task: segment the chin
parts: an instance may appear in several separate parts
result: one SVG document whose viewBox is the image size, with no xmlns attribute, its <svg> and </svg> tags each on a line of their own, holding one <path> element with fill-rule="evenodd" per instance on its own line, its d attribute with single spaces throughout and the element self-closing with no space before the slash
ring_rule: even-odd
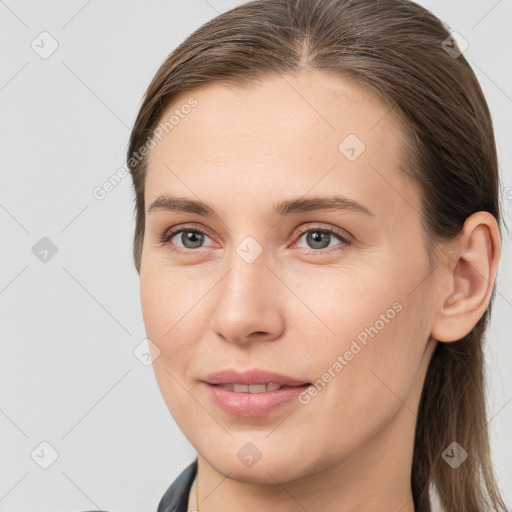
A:
<svg viewBox="0 0 512 512">
<path fill-rule="evenodd" d="M 242 462 L 238 456 L 237 451 L 225 450 L 213 453 L 209 452 L 206 456 L 202 456 L 217 472 L 230 479 L 243 483 L 269 484 L 274 485 L 278 482 L 283 483 L 302 477 L 301 469 L 297 464 L 297 460 L 288 454 L 283 452 L 281 456 L 275 454 L 275 448 L 272 449 L 274 455 L 270 458 L 265 458 L 264 452 L 256 462 Z"/>
</svg>

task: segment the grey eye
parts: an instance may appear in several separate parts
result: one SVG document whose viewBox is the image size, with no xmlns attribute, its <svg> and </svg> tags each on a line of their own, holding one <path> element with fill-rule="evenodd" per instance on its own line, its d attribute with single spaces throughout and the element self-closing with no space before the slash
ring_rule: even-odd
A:
<svg viewBox="0 0 512 512">
<path fill-rule="evenodd" d="M 180 233 L 176 233 L 175 237 L 180 235 L 180 242 L 182 243 L 184 248 L 190 249 L 194 249 L 200 247 L 204 240 L 205 235 L 199 231 L 191 230 L 184 230 Z"/>
<path fill-rule="evenodd" d="M 304 232 L 299 238 L 299 243 L 301 239 L 305 239 L 307 245 L 306 248 L 317 249 L 324 249 L 332 245 L 332 242 L 336 242 L 337 239 L 340 240 L 338 236 L 332 233 L 328 230 L 313 229 Z"/>
<path fill-rule="evenodd" d="M 312 243 L 312 248 L 319 249 L 325 248 L 329 245 L 330 239 L 330 234 L 322 231 L 315 230 L 307 233 L 306 239 L 308 243 Z M 324 243 L 327 242 L 327 244 Z"/>
</svg>

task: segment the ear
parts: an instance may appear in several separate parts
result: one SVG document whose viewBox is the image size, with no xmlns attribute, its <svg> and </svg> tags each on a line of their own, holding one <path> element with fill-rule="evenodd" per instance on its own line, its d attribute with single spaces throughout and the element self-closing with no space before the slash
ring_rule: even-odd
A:
<svg viewBox="0 0 512 512">
<path fill-rule="evenodd" d="M 495 217 L 488 212 L 480 211 L 473 214 L 466 219 L 460 236 L 454 244 L 450 245 L 449 256 L 445 262 L 441 263 L 440 274 L 442 278 L 443 286 L 439 287 L 440 292 L 437 299 L 436 311 L 431 334 L 436 340 L 443 342 L 457 341 L 467 335 L 483 315 L 488 305 L 494 284 L 501 252 L 501 244 L 498 226 Z"/>
</svg>

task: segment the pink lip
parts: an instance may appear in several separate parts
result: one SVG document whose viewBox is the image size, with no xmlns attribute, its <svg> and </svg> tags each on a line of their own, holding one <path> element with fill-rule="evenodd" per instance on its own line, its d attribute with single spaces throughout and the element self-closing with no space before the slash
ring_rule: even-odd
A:
<svg viewBox="0 0 512 512">
<path fill-rule="evenodd" d="M 274 372 L 259 369 L 255 369 L 243 372 L 239 372 L 229 369 L 218 371 L 208 375 L 202 380 L 209 384 L 245 384 L 243 385 L 257 384 L 276 383 L 285 386 L 301 386 L 308 383 L 308 382 Z"/>
<path fill-rule="evenodd" d="M 203 379 L 203 383 L 206 387 L 210 397 L 215 404 L 226 413 L 244 417 L 258 417 L 266 415 L 298 397 L 310 383 L 278 373 L 260 369 L 255 369 L 243 372 L 239 372 L 229 369 L 225 369 L 208 375 Z M 235 392 L 221 387 L 217 384 L 263 385 L 261 384 L 274 383 L 284 386 L 280 390 L 255 393 Z"/>
<path fill-rule="evenodd" d="M 288 387 L 284 387 L 278 390 L 259 393 L 234 392 L 214 384 L 201 383 L 206 386 L 210 397 L 217 406 L 225 412 L 232 415 L 246 417 L 259 417 L 270 413 L 282 406 L 286 403 L 296 399 L 309 385 L 309 384 Z"/>
</svg>

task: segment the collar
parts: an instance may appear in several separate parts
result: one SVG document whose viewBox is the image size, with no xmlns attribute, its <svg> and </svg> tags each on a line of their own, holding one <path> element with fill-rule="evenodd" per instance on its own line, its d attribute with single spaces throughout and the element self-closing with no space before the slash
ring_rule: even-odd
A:
<svg viewBox="0 0 512 512">
<path fill-rule="evenodd" d="M 197 472 L 197 458 L 183 470 L 167 490 L 161 499 L 156 512 L 187 512 L 188 498 L 192 484 Z"/>
</svg>

